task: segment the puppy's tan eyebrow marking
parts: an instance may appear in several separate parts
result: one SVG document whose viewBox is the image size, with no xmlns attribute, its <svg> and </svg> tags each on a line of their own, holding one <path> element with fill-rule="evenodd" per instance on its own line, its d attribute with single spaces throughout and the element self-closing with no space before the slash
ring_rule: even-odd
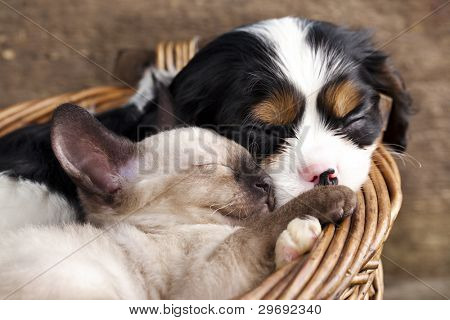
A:
<svg viewBox="0 0 450 320">
<path fill-rule="evenodd" d="M 343 117 L 357 107 L 361 102 L 362 98 L 359 90 L 357 86 L 351 81 L 346 80 L 342 82 L 335 84 L 326 89 L 325 93 L 325 97 L 327 104 L 334 116 L 339 117 Z"/>
<path fill-rule="evenodd" d="M 279 125 L 285 125 L 293 122 L 296 118 L 299 112 L 301 99 L 294 93 L 289 90 L 280 90 L 275 92 L 267 99 L 254 106 L 251 112 L 254 118 L 268 124 Z"/>
</svg>

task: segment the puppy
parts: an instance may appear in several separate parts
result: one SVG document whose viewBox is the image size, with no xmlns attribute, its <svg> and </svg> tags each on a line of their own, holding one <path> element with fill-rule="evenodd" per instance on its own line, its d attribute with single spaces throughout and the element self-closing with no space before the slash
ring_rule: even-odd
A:
<svg viewBox="0 0 450 320">
<path fill-rule="evenodd" d="M 340 183 L 356 191 L 367 177 L 371 156 L 381 131 L 380 112 L 377 105 L 379 91 L 393 98 L 393 107 L 384 139 L 388 146 L 400 151 L 406 147 L 406 134 L 411 106 L 411 99 L 399 74 L 385 54 L 375 49 L 367 32 L 340 27 L 325 22 L 289 17 L 263 21 L 238 28 L 219 37 L 204 47 L 180 73 L 169 88 L 175 99 L 175 118 L 181 123 L 209 127 L 241 144 L 255 154 L 275 181 L 278 204 L 282 204 L 319 183 Z M 0 213 L 0 227 L 17 227 L 31 222 L 50 223 L 56 221 L 71 221 L 76 213 L 81 221 L 83 217 L 75 187 L 51 153 L 48 126 L 38 126 L 17 131 L 0 140 L 0 199 L 11 200 L 11 193 L 2 194 L 2 185 L 17 184 L 18 194 L 26 195 L 30 186 L 44 200 L 50 193 L 60 205 L 68 201 L 73 213 L 67 217 L 36 217 L 33 210 L 21 216 L 10 216 L 14 210 Z M 140 84 L 139 92 L 126 107 L 99 117 L 109 128 L 136 141 L 153 131 L 147 131 L 137 135 L 137 128 L 158 125 L 155 103 L 154 80 L 163 78 L 165 83 L 170 82 L 170 76 L 155 77 L 151 71 L 146 73 Z M 39 202 L 29 208 L 39 208 L 49 204 Z M 59 212 L 58 206 L 50 212 Z"/>
<path fill-rule="evenodd" d="M 2 205 L 0 209 L 0 230 L 18 228 L 31 224 L 55 224 L 77 220 L 82 221 L 84 217 L 79 201 L 75 185 L 61 167 L 52 150 L 50 139 L 50 124 L 31 125 L 13 132 L 0 138 L 0 201 Z M 125 136 L 133 141 L 137 141 L 148 135 L 155 133 L 155 125 L 164 125 L 160 118 L 163 114 L 158 111 L 158 87 L 167 86 L 173 75 L 164 71 L 148 68 L 140 82 L 140 88 L 128 104 L 118 109 L 103 113 L 97 116 L 99 121 L 109 129 L 117 134 Z"/>
<path fill-rule="evenodd" d="M 274 180 L 277 202 L 280 206 L 299 194 L 311 189 L 320 182 L 328 184 L 335 183 L 357 190 L 367 178 L 372 156 L 380 136 L 382 126 L 379 106 L 379 93 L 383 93 L 393 98 L 393 106 L 384 138 L 385 143 L 397 150 L 403 150 L 406 146 L 406 134 L 411 106 L 411 99 L 400 76 L 385 54 L 374 47 L 367 31 L 346 29 L 329 23 L 290 17 L 263 21 L 237 28 L 217 38 L 201 49 L 171 83 L 170 90 L 174 98 L 175 113 L 178 118 L 191 125 L 207 126 L 236 141 L 251 151 Z"/>
<path fill-rule="evenodd" d="M 78 187 L 79 197 L 91 224 L 23 228 L 0 236 L 0 296 L 6 298 L 81 299 L 190 299 L 231 298 L 239 296 L 254 287 L 273 270 L 273 252 L 277 238 L 293 219 L 312 215 L 322 222 L 334 222 L 353 212 L 356 204 L 354 193 L 344 186 L 331 186 L 319 187 L 303 194 L 273 212 L 274 202 L 270 178 L 254 161 L 250 154 L 241 146 L 210 131 L 196 128 L 187 128 L 164 132 L 136 143 L 117 136 L 103 126 L 85 110 L 72 105 L 64 105 L 55 112 L 52 133 L 52 147 L 62 167 Z"/>
<path fill-rule="evenodd" d="M 403 151 L 406 147 L 406 135 L 411 108 L 411 99 L 402 79 L 385 53 L 376 49 L 372 43 L 370 34 L 363 30 L 352 30 L 324 22 L 291 17 L 271 19 L 240 27 L 217 38 L 201 49 L 171 83 L 170 90 L 174 98 L 175 114 L 182 123 L 211 128 L 246 147 L 257 159 L 274 181 L 276 198 L 279 206 L 320 184 L 340 184 L 357 191 L 367 178 L 373 153 L 380 139 L 382 124 L 378 103 L 380 92 L 389 96 L 394 100 L 383 142 L 397 151 Z M 301 250 L 301 246 L 295 245 L 292 237 L 282 236 L 277 247 L 280 251 L 291 252 L 294 258 Z"/>
</svg>

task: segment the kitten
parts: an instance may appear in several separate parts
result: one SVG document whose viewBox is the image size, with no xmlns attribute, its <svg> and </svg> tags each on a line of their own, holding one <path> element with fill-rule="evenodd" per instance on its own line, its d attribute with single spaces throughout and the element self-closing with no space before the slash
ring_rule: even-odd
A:
<svg viewBox="0 0 450 320">
<path fill-rule="evenodd" d="M 14 131 L 0 138 L 0 205 L 0 230 L 18 229 L 27 225 L 46 225 L 66 223 L 76 221 L 80 222 L 84 221 L 84 213 L 80 205 L 75 185 L 61 167 L 52 150 L 50 135 L 51 123 L 29 125 Z M 164 119 L 166 112 L 160 112 L 158 88 L 167 86 L 172 79 L 173 73 L 163 71 L 150 66 L 144 73 L 143 77 L 139 84 L 139 89 L 127 104 L 119 108 L 95 115 L 101 123 L 116 134 L 124 136 L 133 141 L 140 141 L 147 135 L 154 134 L 158 127 L 165 126 Z"/>
<path fill-rule="evenodd" d="M 196 128 L 184 128 L 163 132 L 136 143 L 117 136 L 103 126 L 84 109 L 71 105 L 63 105 L 55 112 L 52 129 L 52 147 L 61 166 L 77 186 L 82 206 L 91 224 L 71 224 L 60 226 L 27 227 L 0 235 L 0 297 L 15 299 L 222 299 L 237 297 L 256 286 L 274 270 L 274 249 L 278 237 L 292 221 L 304 225 L 304 238 L 312 238 L 317 223 L 335 222 L 354 211 L 356 203 L 354 192 L 343 186 L 321 186 L 302 194 L 273 212 L 275 206 L 271 179 L 254 161 L 250 154 L 241 146 L 208 130 Z M 308 215 L 316 218 L 301 220 Z"/>
</svg>

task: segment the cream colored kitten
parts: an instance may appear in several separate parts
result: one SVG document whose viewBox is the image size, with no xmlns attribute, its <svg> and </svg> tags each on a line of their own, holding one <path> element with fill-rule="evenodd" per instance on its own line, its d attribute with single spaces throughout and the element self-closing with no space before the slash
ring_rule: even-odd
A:
<svg viewBox="0 0 450 320">
<path fill-rule="evenodd" d="M 316 236 L 318 222 L 333 222 L 352 212 L 356 204 L 353 192 L 344 186 L 318 187 L 299 196 L 273 212 L 274 200 L 271 181 L 268 175 L 256 165 L 249 153 L 239 145 L 210 131 L 196 128 L 187 128 L 168 131 L 148 138 L 137 144 L 116 136 L 105 128 L 86 111 L 73 105 L 64 105 L 57 109 L 53 120 L 52 147 L 63 168 L 78 186 L 80 198 L 90 224 L 76 225 L 29 227 L 0 235 L 0 298 L 21 299 L 201 299 L 237 297 L 256 286 L 275 268 L 274 250 L 277 238 L 290 225 L 297 224 L 283 233 L 281 244 L 277 245 L 280 263 L 289 252 L 283 243 L 303 241 L 297 230 L 304 230 L 304 238 Z M 301 220 L 310 214 L 319 220 Z"/>
</svg>

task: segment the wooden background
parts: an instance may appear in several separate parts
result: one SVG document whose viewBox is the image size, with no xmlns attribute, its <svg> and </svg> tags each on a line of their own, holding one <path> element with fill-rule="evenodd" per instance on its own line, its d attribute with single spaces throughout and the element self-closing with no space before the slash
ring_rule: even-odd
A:
<svg viewBox="0 0 450 320">
<path fill-rule="evenodd" d="M 403 1 L 399 0 L 361 1 L 352 0 L 348 1 L 316 0 L 312 1 L 286 0 L 243 1 L 179 0 L 134 0 L 130 1 L 108 0 L 39 0 L 33 1 L 5 0 L 21 13 L 19 15 L 0 2 L 0 108 L 24 100 L 77 90 L 92 86 L 116 83 L 103 68 L 111 71 L 117 51 L 123 48 L 151 48 L 159 40 L 188 38 L 195 34 L 207 39 L 239 25 L 267 18 L 292 15 L 324 20 L 349 26 L 373 28 L 379 45 L 389 42 L 385 50 L 393 56 L 412 93 L 418 113 L 412 120 L 409 155 L 398 161 L 403 177 L 404 205 L 385 250 L 386 298 L 444 298 L 440 293 L 450 297 L 450 70 L 450 5 L 419 23 L 417 23 L 446 0 Z M 87 61 L 69 47 L 76 49 L 92 61 Z M 53 36 L 43 31 L 36 24 L 48 30 Z M 410 31 L 403 33 L 406 29 L 416 24 Z"/>
</svg>

